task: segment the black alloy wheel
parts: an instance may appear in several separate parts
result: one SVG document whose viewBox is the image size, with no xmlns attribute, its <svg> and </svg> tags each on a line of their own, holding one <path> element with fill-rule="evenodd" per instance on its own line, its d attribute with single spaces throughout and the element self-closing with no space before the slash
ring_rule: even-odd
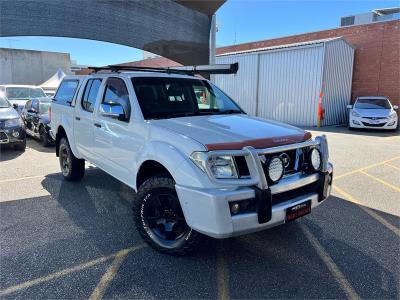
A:
<svg viewBox="0 0 400 300">
<path fill-rule="evenodd" d="M 175 188 L 175 184 L 172 178 L 160 176 L 155 176 L 145 181 L 139 188 L 137 196 L 134 202 L 134 213 L 137 228 L 144 239 L 148 244 L 157 250 L 164 253 L 178 255 L 184 255 L 195 249 L 202 236 L 200 233 L 194 231 L 187 225 Z"/>
</svg>

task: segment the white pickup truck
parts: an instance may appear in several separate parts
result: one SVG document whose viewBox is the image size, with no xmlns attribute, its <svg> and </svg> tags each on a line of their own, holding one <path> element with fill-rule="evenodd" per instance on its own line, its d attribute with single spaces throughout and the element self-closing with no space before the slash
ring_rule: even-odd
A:
<svg viewBox="0 0 400 300">
<path fill-rule="evenodd" d="M 134 215 L 137 227 L 143 238 L 153 247 L 161 252 L 182 255 L 194 249 L 204 235 L 216 238 L 225 238 L 262 230 L 288 222 L 309 213 L 330 195 L 333 176 L 333 167 L 328 161 L 328 150 L 325 135 L 312 139 L 311 134 L 298 128 L 276 122 L 249 116 L 229 97 L 210 81 L 193 75 L 194 71 L 154 69 L 120 68 L 115 67 L 108 70 L 96 70 L 88 76 L 68 76 L 64 78 L 55 95 L 51 108 L 51 127 L 56 143 L 56 154 L 59 158 L 62 174 L 66 180 L 80 180 L 84 174 L 86 160 L 134 189 Z"/>
</svg>

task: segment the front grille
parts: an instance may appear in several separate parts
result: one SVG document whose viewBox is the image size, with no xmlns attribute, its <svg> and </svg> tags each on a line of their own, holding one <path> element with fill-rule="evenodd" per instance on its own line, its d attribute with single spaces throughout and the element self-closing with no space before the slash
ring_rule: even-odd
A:
<svg viewBox="0 0 400 300">
<path fill-rule="evenodd" d="M 277 194 L 273 194 L 272 197 L 272 205 L 276 205 L 287 201 L 294 198 L 301 196 L 303 196 L 314 193 L 318 193 L 318 190 L 320 186 L 320 182 L 316 180 L 316 182 L 303 186 L 299 188 L 284 192 Z"/>
<path fill-rule="evenodd" d="M 7 134 L 1 131 L 0 132 L 0 142 L 6 142 L 8 141 L 8 137 Z"/>
<path fill-rule="evenodd" d="M 382 127 L 386 125 L 386 123 L 375 124 L 371 124 L 366 122 L 362 122 L 364 126 L 371 127 Z"/>
<path fill-rule="evenodd" d="M 364 117 L 362 118 L 374 120 L 386 119 L 386 117 Z"/>
</svg>

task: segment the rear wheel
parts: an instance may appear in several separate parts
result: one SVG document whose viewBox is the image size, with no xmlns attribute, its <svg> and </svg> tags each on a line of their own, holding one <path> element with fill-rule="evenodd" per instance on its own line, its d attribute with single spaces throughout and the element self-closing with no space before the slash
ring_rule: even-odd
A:
<svg viewBox="0 0 400 300">
<path fill-rule="evenodd" d="M 83 159 L 79 159 L 74 156 L 67 140 L 64 136 L 60 141 L 59 148 L 59 162 L 63 177 L 68 181 L 77 181 L 81 180 L 84 175 L 85 169 L 85 162 Z"/>
<path fill-rule="evenodd" d="M 140 186 L 138 192 L 134 205 L 134 215 L 137 228 L 144 239 L 148 244 L 157 250 L 164 253 L 178 255 L 184 255 L 194 250 L 200 241 L 202 236 L 201 234 L 192 230 L 186 223 L 175 188 L 174 180 L 166 176 L 157 176 L 149 179 Z"/>
<path fill-rule="evenodd" d="M 48 147 L 50 144 L 48 134 L 44 127 L 42 125 L 39 130 L 40 138 L 40 140 L 42 144 L 44 147 Z"/>
</svg>

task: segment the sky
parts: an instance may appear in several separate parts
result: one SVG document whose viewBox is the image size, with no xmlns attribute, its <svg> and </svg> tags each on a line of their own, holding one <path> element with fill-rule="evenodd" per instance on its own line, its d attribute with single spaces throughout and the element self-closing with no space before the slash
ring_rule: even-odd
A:
<svg viewBox="0 0 400 300">
<path fill-rule="evenodd" d="M 217 12 L 217 46 L 223 46 L 273 38 L 339 27 L 340 17 L 353 14 L 367 12 L 373 9 L 399 6 L 399 1 L 379 0 L 372 1 L 356 0 L 310 0 L 306 1 L 294 0 L 228 0 Z M 71 59 L 76 60 L 78 64 L 93 66 L 100 66 L 138 60 L 142 59 L 142 51 L 121 45 L 88 40 L 67 38 L 45 37 L 1 37 L 0 42 L 0 47 L 61 52 L 71 53 Z"/>
</svg>

